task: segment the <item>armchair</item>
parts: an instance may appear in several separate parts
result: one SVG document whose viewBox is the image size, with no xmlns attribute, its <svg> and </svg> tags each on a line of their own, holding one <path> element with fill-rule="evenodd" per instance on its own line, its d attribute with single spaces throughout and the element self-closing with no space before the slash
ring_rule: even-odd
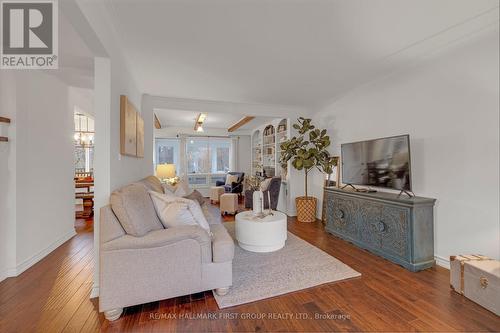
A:
<svg viewBox="0 0 500 333">
<path fill-rule="evenodd" d="M 272 177 L 271 181 L 267 190 L 263 191 L 264 197 L 264 209 L 268 209 L 269 205 L 268 198 L 268 192 L 270 193 L 271 205 L 271 209 L 276 210 L 278 202 L 281 185 L 281 177 Z M 245 208 L 253 208 L 253 190 L 245 190 Z"/>
<path fill-rule="evenodd" d="M 239 195 L 241 195 L 243 191 L 244 172 L 228 172 L 227 176 L 228 175 L 238 176 L 238 180 L 235 182 L 230 183 L 232 184 L 226 184 L 226 181 L 216 181 L 216 186 L 223 186 L 225 191 L 225 193 L 235 193 Z"/>
</svg>

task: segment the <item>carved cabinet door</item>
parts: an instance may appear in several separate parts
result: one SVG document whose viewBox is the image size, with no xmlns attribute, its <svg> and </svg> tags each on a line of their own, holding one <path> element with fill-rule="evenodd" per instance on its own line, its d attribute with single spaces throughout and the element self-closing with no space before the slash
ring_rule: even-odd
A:
<svg viewBox="0 0 500 333">
<path fill-rule="evenodd" d="M 380 232 L 378 229 L 378 221 L 380 221 L 382 214 L 383 206 L 382 204 L 361 199 L 358 204 L 359 206 L 359 214 L 360 234 L 360 238 L 363 244 L 368 247 L 377 249 L 381 248 L 381 241 Z"/>
<path fill-rule="evenodd" d="M 381 239 L 381 246 L 384 251 L 402 258 L 409 258 L 409 238 L 410 234 L 409 225 L 409 211 L 407 208 L 385 205 L 382 211 L 381 219 L 377 222 L 377 226 Z"/>
<path fill-rule="evenodd" d="M 354 239 L 357 237 L 356 219 L 355 212 L 356 212 L 355 205 L 355 200 L 328 193 L 327 202 L 327 206 L 328 228 L 333 231 L 349 238 Z"/>
</svg>

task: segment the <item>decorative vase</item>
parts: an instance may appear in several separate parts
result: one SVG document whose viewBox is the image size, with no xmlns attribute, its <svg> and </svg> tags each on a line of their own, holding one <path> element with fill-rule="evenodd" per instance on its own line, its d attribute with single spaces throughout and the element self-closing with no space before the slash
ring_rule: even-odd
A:
<svg viewBox="0 0 500 333">
<path fill-rule="evenodd" d="M 260 215 L 262 212 L 263 193 L 263 192 L 259 190 L 260 191 L 254 191 L 253 194 L 253 211 L 254 215 Z"/>
<path fill-rule="evenodd" d="M 297 214 L 297 220 L 300 222 L 316 222 L 316 212 L 317 198 L 309 196 L 308 197 L 302 196 L 300 197 L 296 197 L 295 202 L 296 200 Z"/>
</svg>

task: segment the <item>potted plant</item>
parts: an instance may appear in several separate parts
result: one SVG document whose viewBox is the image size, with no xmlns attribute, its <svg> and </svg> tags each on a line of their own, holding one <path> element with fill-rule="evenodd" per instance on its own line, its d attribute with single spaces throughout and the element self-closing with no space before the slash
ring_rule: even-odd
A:
<svg viewBox="0 0 500 333">
<path fill-rule="evenodd" d="M 327 149 L 331 144 L 326 129 L 321 130 L 316 128 L 311 124 L 312 120 L 300 117 L 292 127 L 298 131 L 299 135 L 279 144 L 282 152 L 280 159 L 281 166 L 285 167 L 290 160 L 293 167 L 298 170 L 304 170 L 305 176 L 305 196 L 296 197 L 297 215 L 298 222 L 312 222 L 316 221 L 316 212 L 317 198 L 308 195 L 308 174 L 314 168 L 329 175 L 332 173 L 333 167 L 337 165 L 337 158 L 330 155 Z"/>
</svg>

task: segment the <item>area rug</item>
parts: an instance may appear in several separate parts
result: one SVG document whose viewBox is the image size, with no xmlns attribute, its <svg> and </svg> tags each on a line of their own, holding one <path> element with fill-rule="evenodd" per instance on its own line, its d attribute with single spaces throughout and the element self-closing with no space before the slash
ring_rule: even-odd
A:
<svg viewBox="0 0 500 333">
<path fill-rule="evenodd" d="M 235 256 L 233 262 L 233 285 L 227 295 L 219 296 L 214 291 L 214 296 L 220 309 L 252 302 L 324 284 L 360 276 L 361 274 L 330 255 L 289 232 L 288 233 L 286 244 L 284 248 L 278 251 L 269 253 L 255 253 L 244 250 L 238 246 L 235 239 Z M 234 240 L 235 228 L 234 223 L 229 222 L 224 224 Z"/>
</svg>

